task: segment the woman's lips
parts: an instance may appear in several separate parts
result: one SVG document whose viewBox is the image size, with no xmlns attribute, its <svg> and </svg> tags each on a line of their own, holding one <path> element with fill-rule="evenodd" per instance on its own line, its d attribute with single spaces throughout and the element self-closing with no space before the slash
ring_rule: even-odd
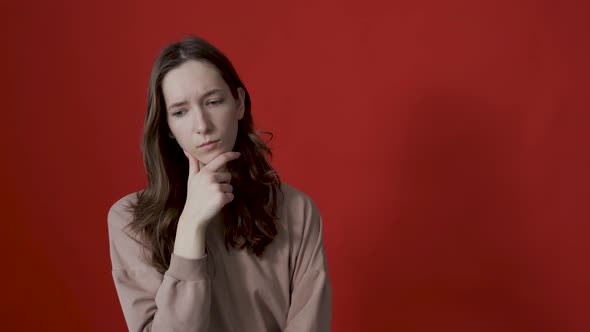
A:
<svg viewBox="0 0 590 332">
<path fill-rule="evenodd" d="M 216 140 L 199 146 L 198 148 L 204 150 L 208 151 L 209 150 L 214 149 L 217 144 L 218 141 L 219 143 L 219 140 Z"/>
</svg>

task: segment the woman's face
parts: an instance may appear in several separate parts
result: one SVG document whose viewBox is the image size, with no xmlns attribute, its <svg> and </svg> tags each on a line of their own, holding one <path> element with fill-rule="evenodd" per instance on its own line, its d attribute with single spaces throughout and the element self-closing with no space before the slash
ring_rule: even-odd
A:
<svg viewBox="0 0 590 332">
<path fill-rule="evenodd" d="M 216 67 L 208 62 L 190 60 L 167 73 L 162 82 L 162 92 L 165 100 L 167 121 L 172 135 L 181 147 L 195 157 L 201 165 L 206 164 L 222 153 L 232 150 L 236 140 L 238 128 L 238 121 L 244 116 L 244 92 L 243 88 L 238 88 L 239 99 L 235 99 Z M 215 142 L 204 146 L 207 142 Z"/>
</svg>

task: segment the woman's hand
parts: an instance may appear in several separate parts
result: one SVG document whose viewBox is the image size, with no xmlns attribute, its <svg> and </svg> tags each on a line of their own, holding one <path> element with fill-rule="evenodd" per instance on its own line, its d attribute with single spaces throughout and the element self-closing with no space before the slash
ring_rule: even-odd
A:
<svg viewBox="0 0 590 332">
<path fill-rule="evenodd" d="M 189 161 L 189 173 L 187 183 L 187 195 L 185 205 L 178 222 L 174 250 L 177 255 L 189 258 L 197 258 L 204 255 L 204 246 L 205 234 L 207 226 L 226 204 L 232 201 L 234 197 L 231 183 L 231 174 L 225 171 L 225 166 L 229 161 L 239 158 L 240 152 L 224 152 L 200 169 L 198 160 L 189 153 L 183 150 Z"/>
<path fill-rule="evenodd" d="M 192 224 L 194 230 L 205 229 L 208 224 L 221 210 L 224 206 L 233 200 L 233 188 L 230 183 L 231 179 L 231 174 L 224 171 L 226 164 L 230 161 L 238 158 L 241 153 L 232 151 L 223 153 L 218 156 L 205 166 L 200 169 L 198 160 L 189 153 L 184 151 L 189 161 L 189 172 L 187 186 L 187 193 L 186 202 L 180 218 L 181 222 Z"/>
</svg>

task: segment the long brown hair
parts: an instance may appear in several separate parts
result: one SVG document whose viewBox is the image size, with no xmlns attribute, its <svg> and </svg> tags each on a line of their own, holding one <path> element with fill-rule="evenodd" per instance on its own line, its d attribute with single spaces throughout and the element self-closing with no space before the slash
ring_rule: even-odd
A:
<svg viewBox="0 0 590 332">
<path fill-rule="evenodd" d="M 265 248 L 273 240 L 277 233 L 276 219 L 281 182 L 278 176 L 266 158 L 272 156 L 271 150 L 258 136 L 255 130 L 251 110 L 251 100 L 248 92 L 228 58 L 218 49 L 202 38 L 192 36 L 170 45 L 163 49 L 153 67 L 149 83 L 147 112 L 145 120 L 142 144 L 143 158 L 148 180 L 147 188 L 138 193 L 138 201 L 130 206 L 133 213 L 133 220 L 128 227 L 140 235 L 146 248 L 151 252 L 151 263 L 162 273 L 168 269 L 173 249 L 177 223 L 185 203 L 186 197 L 188 173 L 188 162 L 181 148 L 175 140 L 169 136 L 169 129 L 165 113 L 165 102 L 162 91 L 162 81 L 166 74 L 171 70 L 190 60 L 207 61 L 215 66 L 228 86 L 234 98 L 238 98 L 238 87 L 245 90 L 245 114 L 239 122 L 237 138 L 233 150 L 241 152 L 241 157 L 227 164 L 227 170 L 233 174 L 231 182 L 234 192 L 234 200 L 223 208 L 229 217 L 224 218 L 226 249 L 233 248 L 250 250 L 258 256 L 262 255 Z"/>
</svg>

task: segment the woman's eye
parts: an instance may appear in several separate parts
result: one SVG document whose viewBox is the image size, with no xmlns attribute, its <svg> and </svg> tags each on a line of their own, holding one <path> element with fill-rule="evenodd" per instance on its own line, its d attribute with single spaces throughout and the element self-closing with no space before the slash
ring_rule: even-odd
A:
<svg viewBox="0 0 590 332">
<path fill-rule="evenodd" d="M 172 116 L 178 117 L 183 115 L 186 111 L 185 109 L 182 109 L 178 110 L 172 113 Z"/>
<path fill-rule="evenodd" d="M 223 101 L 223 99 L 214 99 L 216 100 L 211 100 L 207 102 L 207 105 L 211 105 L 213 106 L 221 104 Z"/>
</svg>

